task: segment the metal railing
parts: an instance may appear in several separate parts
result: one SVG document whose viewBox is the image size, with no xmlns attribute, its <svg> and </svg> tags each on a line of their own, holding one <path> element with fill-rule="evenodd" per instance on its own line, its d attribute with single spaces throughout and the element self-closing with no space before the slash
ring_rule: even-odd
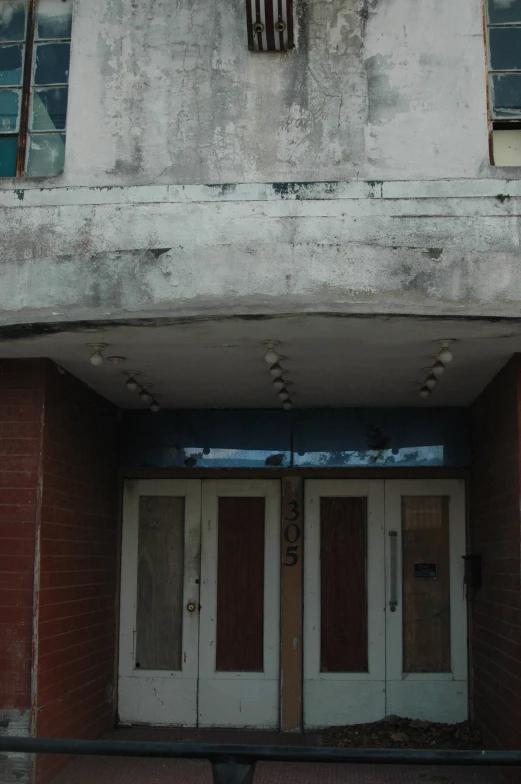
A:
<svg viewBox="0 0 521 784">
<path fill-rule="evenodd" d="M 329 763 L 470 766 L 521 766 L 521 751 L 456 750 L 380 749 L 370 749 L 284 746 L 235 745 L 102 740 L 82 740 L 12 737 L 0 737 L 0 752 L 18 752 L 36 754 L 56 754 L 204 759 L 211 762 L 214 784 L 252 784 L 256 762 L 300 762 Z"/>
</svg>

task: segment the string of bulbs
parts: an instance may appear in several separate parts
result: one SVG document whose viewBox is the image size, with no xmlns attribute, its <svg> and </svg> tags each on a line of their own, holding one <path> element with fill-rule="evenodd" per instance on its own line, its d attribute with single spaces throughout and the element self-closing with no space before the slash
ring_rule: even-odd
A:
<svg viewBox="0 0 521 784">
<path fill-rule="evenodd" d="M 137 382 L 136 377 L 142 374 L 138 371 L 122 371 L 127 377 L 125 384 L 126 389 L 131 392 L 138 392 L 139 399 L 144 403 L 149 403 L 149 410 L 154 413 L 160 411 L 160 406 L 158 402 L 159 394 L 150 390 L 153 385 L 150 383 Z M 103 352 L 110 345 L 105 343 L 89 343 L 87 346 L 91 352 L 90 359 L 90 364 L 96 367 L 102 365 L 105 360 Z M 126 360 L 126 357 L 114 356 L 105 358 L 113 365 L 118 365 Z"/>
<path fill-rule="evenodd" d="M 283 355 L 277 353 L 274 348 L 275 345 L 280 345 L 280 341 L 264 341 L 268 344 L 268 348 L 264 355 L 264 360 L 269 366 L 269 372 L 272 378 L 273 385 L 282 404 L 283 410 L 292 410 L 293 404 L 290 393 L 287 389 L 291 382 L 284 378 L 284 371 L 279 361 L 286 359 Z"/>
<path fill-rule="evenodd" d="M 450 345 L 455 342 L 455 339 L 441 340 L 442 348 L 437 354 L 430 355 L 435 360 L 431 367 L 425 368 L 427 372 L 427 376 L 421 385 L 417 394 L 422 399 L 428 399 L 436 386 L 440 377 L 445 373 L 446 367 L 453 359 L 453 354 L 450 349 Z"/>
</svg>

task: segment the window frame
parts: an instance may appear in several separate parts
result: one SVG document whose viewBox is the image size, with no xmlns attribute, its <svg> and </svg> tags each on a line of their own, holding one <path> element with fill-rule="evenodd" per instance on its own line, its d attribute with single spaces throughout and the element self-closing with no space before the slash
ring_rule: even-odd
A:
<svg viewBox="0 0 521 784">
<path fill-rule="evenodd" d="M 521 55 L 520 60 L 519 67 L 514 69 L 500 69 L 492 67 L 491 38 L 491 30 L 506 29 L 517 29 L 521 31 L 521 20 L 512 22 L 491 22 L 489 13 L 491 0 L 484 0 L 483 18 L 486 43 L 486 59 L 488 106 L 488 118 L 490 130 L 514 130 L 521 129 L 521 108 L 517 117 L 499 116 L 496 113 L 495 93 L 494 84 L 494 76 L 499 75 L 518 74 L 520 77 L 520 88 L 521 86 Z"/>
<path fill-rule="evenodd" d="M 52 135 L 66 137 L 67 119 L 67 110 L 66 110 L 63 128 L 33 128 L 33 109 L 36 93 L 43 90 L 67 88 L 68 99 L 69 83 L 69 73 L 67 73 L 67 82 L 62 82 L 50 84 L 36 84 L 35 77 L 37 64 L 36 57 L 39 45 L 69 43 L 69 59 L 70 55 L 71 38 L 37 38 L 39 0 L 26 0 L 25 39 L 21 42 L 2 41 L 2 45 L 17 45 L 21 43 L 24 48 L 22 63 L 22 77 L 20 86 L 13 88 L 5 87 L 6 90 L 13 89 L 19 91 L 20 97 L 19 122 L 16 130 L 4 136 L 16 137 L 16 164 L 14 174 L 0 177 L 0 181 L 11 179 L 45 179 L 49 177 L 59 177 L 63 172 L 63 168 L 60 172 L 45 174 L 32 174 L 28 173 L 32 137 L 40 135 Z M 70 71 L 70 58 L 68 67 Z"/>
</svg>

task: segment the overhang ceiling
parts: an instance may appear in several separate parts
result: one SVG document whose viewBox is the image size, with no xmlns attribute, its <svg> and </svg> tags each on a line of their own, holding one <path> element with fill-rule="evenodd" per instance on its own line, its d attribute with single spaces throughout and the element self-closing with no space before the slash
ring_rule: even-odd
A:
<svg viewBox="0 0 521 784">
<path fill-rule="evenodd" d="M 89 328 L 72 324 L 53 334 L 28 335 L 16 338 L 4 337 L 0 342 L 0 357 L 48 357 L 121 408 L 146 408 L 135 393 L 130 393 L 125 387 L 124 369 L 140 371 L 139 381 L 153 384 L 152 390 L 160 393 L 161 408 L 280 408 L 263 355 L 266 347 L 261 342 L 269 339 L 282 341 L 278 349 L 287 358 L 282 362 L 297 408 L 328 407 L 349 407 L 468 406 L 515 352 L 521 352 L 521 320 L 451 320 L 396 317 L 337 317 L 308 315 L 276 318 L 204 320 L 181 323 L 115 324 Z M 429 356 L 440 348 L 436 340 L 454 337 L 453 359 L 428 401 L 421 400 L 414 394 L 431 360 Z M 107 361 L 97 368 L 90 364 L 87 343 L 108 343 L 105 356 L 124 356 L 123 364 L 113 365 Z"/>
</svg>

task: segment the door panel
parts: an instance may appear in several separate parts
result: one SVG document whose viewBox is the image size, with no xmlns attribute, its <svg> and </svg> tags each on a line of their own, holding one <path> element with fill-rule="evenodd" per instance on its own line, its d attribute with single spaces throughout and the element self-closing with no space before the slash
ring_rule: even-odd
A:
<svg viewBox="0 0 521 784">
<path fill-rule="evenodd" d="M 321 672 L 368 672 L 367 609 L 367 497 L 320 497 L 320 512 L 321 528 L 320 539 L 321 641 Z"/>
<path fill-rule="evenodd" d="M 139 480 L 125 483 L 123 514 L 119 673 L 119 716 L 122 723 L 134 722 L 191 726 L 195 726 L 197 717 L 197 690 L 199 621 L 197 611 L 188 612 L 188 604 L 199 604 L 200 513 L 200 482 L 196 480 Z"/>
<path fill-rule="evenodd" d="M 216 671 L 263 672 L 264 642 L 264 569 L 265 527 L 265 497 L 218 497 L 217 590 Z"/>
<path fill-rule="evenodd" d="M 463 591 L 465 540 L 464 485 L 463 480 L 389 480 L 385 489 L 388 579 L 388 611 L 394 569 L 397 594 L 396 611 L 386 613 L 387 667 L 387 713 L 410 716 L 431 721 L 453 722 L 466 720 L 468 714 L 467 695 L 467 657 L 466 604 Z M 397 541 L 396 562 L 393 566 L 390 549 L 391 533 L 395 533 Z"/>
<path fill-rule="evenodd" d="M 359 481 L 311 480 L 306 483 L 305 499 L 304 610 L 304 722 L 307 728 L 379 720 L 385 713 L 385 678 L 384 607 L 385 598 L 383 534 L 384 530 L 383 481 Z"/>
<path fill-rule="evenodd" d="M 274 728 L 278 726 L 279 696 L 280 549 L 279 542 L 280 518 L 280 483 L 275 480 L 245 480 L 236 482 L 227 480 L 203 481 L 202 524 L 202 559 L 199 705 L 199 726 L 261 727 Z"/>
</svg>

